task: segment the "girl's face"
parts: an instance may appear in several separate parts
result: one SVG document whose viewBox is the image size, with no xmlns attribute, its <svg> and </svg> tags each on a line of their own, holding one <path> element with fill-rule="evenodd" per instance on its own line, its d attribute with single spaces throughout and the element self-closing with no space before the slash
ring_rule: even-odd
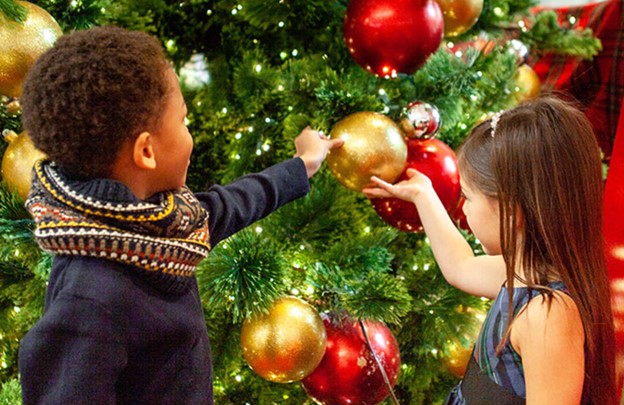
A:
<svg viewBox="0 0 624 405">
<path fill-rule="evenodd" d="M 481 243 L 485 252 L 489 255 L 497 255 L 501 254 L 500 226 L 499 219 L 499 205 L 497 200 L 487 196 L 478 190 L 471 187 L 460 179 L 461 189 L 465 202 L 463 206 L 463 210 L 469 226 L 475 236 Z"/>
</svg>

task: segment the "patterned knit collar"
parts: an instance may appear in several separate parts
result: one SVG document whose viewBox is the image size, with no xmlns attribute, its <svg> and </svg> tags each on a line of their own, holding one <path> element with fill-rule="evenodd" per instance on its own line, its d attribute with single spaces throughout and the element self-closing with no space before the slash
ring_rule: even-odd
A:
<svg viewBox="0 0 624 405">
<path fill-rule="evenodd" d="M 188 188 L 159 193 L 144 201 L 139 199 L 122 183 L 108 179 L 81 181 L 69 179 L 53 162 L 39 161 L 35 166 L 32 188 L 26 204 L 37 225 L 35 236 L 42 249 L 58 255 L 67 255 L 97 257 L 127 264 L 156 283 L 159 288 L 167 292 L 180 293 L 186 290 L 195 273 L 196 266 L 210 251 L 208 224 L 208 214 Z"/>
</svg>

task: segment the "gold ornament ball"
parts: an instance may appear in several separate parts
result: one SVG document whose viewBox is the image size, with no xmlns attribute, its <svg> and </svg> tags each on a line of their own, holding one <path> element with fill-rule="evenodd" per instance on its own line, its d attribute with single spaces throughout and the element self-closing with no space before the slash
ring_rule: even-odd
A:
<svg viewBox="0 0 624 405">
<path fill-rule="evenodd" d="M 513 89 L 513 93 L 514 97 L 518 103 L 528 100 L 534 99 L 539 96 L 541 85 L 539 77 L 535 71 L 527 64 L 523 64 L 518 69 L 514 77 L 514 82 L 515 86 Z"/>
<path fill-rule="evenodd" d="M 53 46 L 56 39 L 62 35 L 62 30 L 56 21 L 43 9 L 33 4 L 23 1 L 16 1 L 20 5 L 26 7 L 28 13 L 24 22 L 20 23 L 9 20 L 0 13 L 0 94 L 12 97 L 20 97 L 22 90 L 22 85 L 29 70 L 40 55 Z"/>
<path fill-rule="evenodd" d="M 444 24 L 444 37 L 452 37 L 462 34 L 470 29 L 477 21 L 483 8 L 483 0 L 437 0 L 443 14 Z"/>
<path fill-rule="evenodd" d="M 455 339 L 446 341 L 445 352 L 447 355 L 442 358 L 442 362 L 447 370 L 452 374 L 460 378 L 464 376 L 474 345 L 474 343 L 467 347 L 464 347 L 458 339 Z"/>
<path fill-rule="evenodd" d="M 474 345 L 478 337 L 482 325 L 487 315 L 487 313 L 480 309 L 460 305 L 456 310 L 457 312 L 467 314 L 472 318 L 468 322 L 463 328 L 463 332 L 461 338 L 451 338 L 447 340 L 444 346 L 442 358 L 441 359 L 442 363 L 449 372 L 457 377 L 462 378 L 464 375 L 471 356 L 473 352 Z"/>
<path fill-rule="evenodd" d="M 325 327 L 319 314 L 314 308 L 301 299 L 288 296 L 276 300 L 268 313 L 248 320 L 244 323 L 241 332 L 241 341 L 244 358 L 253 370 L 259 375 L 269 381 L 281 383 L 288 383 L 300 380 L 311 374 L 321 361 L 325 352 L 327 339 Z"/>
<path fill-rule="evenodd" d="M 47 157 L 44 153 L 35 148 L 26 131 L 18 135 L 13 132 L 9 133 L 5 138 L 9 143 L 3 155 L 0 174 L 1 173 L 3 179 L 12 191 L 16 192 L 23 200 L 26 200 L 31 186 L 32 178 L 32 168 L 37 160 Z"/>
<path fill-rule="evenodd" d="M 402 130 L 393 120 L 382 114 L 374 112 L 359 112 L 347 116 L 337 123 L 331 131 L 331 138 L 339 138 L 344 140 L 343 147 L 329 151 L 327 158 L 328 167 L 340 183 L 351 190 L 360 191 L 370 183 L 370 178 L 374 175 L 388 182 L 392 183 L 397 180 L 405 167 L 407 156 L 407 147 Z"/>
</svg>

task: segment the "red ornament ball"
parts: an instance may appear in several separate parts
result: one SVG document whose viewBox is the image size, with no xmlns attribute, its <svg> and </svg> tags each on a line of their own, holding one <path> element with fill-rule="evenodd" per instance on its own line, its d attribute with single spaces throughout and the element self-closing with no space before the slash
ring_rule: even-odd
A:
<svg viewBox="0 0 624 405">
<path fill-rule="evenodd" d="M 435 190 L 446 209 L 451 215 L 455 213 L 460 199 L 460 180 L 457 159 L 455 153 L 448 145 L 437 139 L 407 139 L 408 154 L 406 167 L 398 181 L 409 179 L 406 173 L 409 168 L 416 169 L 429 177 Z M 377 198 L 370 201 L 379 216 L 388 224 L 402 231 L 409 232 L 419 232 L 423 230 L 422 224 L 416 208 L 413 203 L 394 198 Z"/>
<path fill-rule="evenodd" d="M 379 76 L 394 77 L 399 73 L 411 74 L 421 67 L 432 53 L 437 50 L 443 37 L 444 23 L 442 12 L 436 0 L 352 0 L 347 7 L 343 27 L 345 43 L 352 58 L 364 69 Z"/>
<path fill-rule="evenodd" d="M 302 380 L 303 387 L 306 391 L 317 403 L 327 405 L 376 405 L 383 401 L 390 393 L 375 359 L 368 346 L 358 322 L 350 319 L 341 322 L 326 315 L 322 315 L 327 333 L 327 344 L 325 354 L 318 367 L 309 376 Z M 395 386 L 400 368 L 400 354 L 396 339 L 386 325 L 380 322 L 363 321 L 372 348 L 383 366 L 391 386 Z"/>
</svg>

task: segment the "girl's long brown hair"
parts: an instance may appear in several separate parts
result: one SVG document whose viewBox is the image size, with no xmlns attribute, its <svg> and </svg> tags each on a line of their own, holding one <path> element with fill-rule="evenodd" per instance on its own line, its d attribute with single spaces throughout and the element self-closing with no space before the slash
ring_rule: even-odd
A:
<svg viewBox="0 0 624 405">
<path fill-rule="evenodd" d="M 486 195 L 498 200 L 500 211 L 502 252 L 507 268 L 507 287 L 512 295 L 515 275 L 514 270 L 518 264 L 524 268 L 526 280 L 522 280 L 530 287 L 543 289 L 548 303 L 553 301 L 552 289 L 544 288 L 551 281 L 562 280 L 579 310 L 585 333 L 585 375 L 582 404 L 616 405 L 615 368 L 615 345 L 612 312 L 602 230 L 603 183 L 599 148 L 590 124 L 583 113 L 567 102 L 549 96 L 520 105 L 502 114 L 492 137 L 491 120 L 480 124 L 465 141 L 459 153 L 459 163 L 463 180 Z M 512 301 L 510 297 L 509 319 L 513 318 Z M 507 337 L 511 322 L 507 326 Z"/>
</svg>

